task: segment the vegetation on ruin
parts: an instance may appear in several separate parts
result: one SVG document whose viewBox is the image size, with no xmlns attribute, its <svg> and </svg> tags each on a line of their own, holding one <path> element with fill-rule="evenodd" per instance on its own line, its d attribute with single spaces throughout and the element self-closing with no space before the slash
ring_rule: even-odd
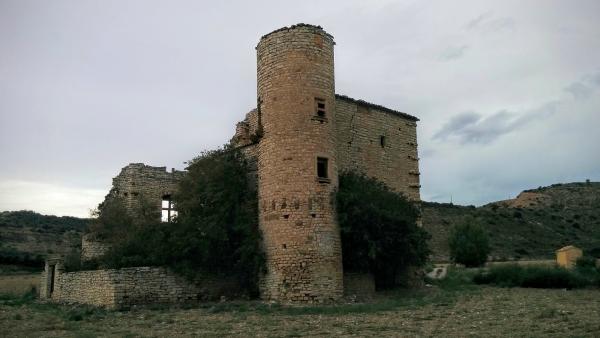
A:
<svg viewBox="0 0 600 338">
<path fill-rule="evenodd" d="M 174 196 L 179 214 L 172 234 L 174 241 L 170 249 L 179 265 L 192 270 L 199 267 L 208 272 L 225 274 L 239 280 L 243 287 L 253 295 L 258 295 L 258 278 L 264 267 L 264 255 L 262 249 L 262 239 L 258 226 L 258 198 L 255 182 L 250 181 L 248 164 L 243 154 L 238 151 L 225 148 L 205 153 L 191 161 L 187 169 L 188 173 L 180 183 L 178 193 Z"/>
<path fill-rule="evenodd" d="M 110 244 L 110 249 L 95 266 L 115 268 L 138 266 L 167 266 L 192 279 L 208 274 L 221 274 L 237 280 L 251 297 L 258 294 L 258 276 L 264 265 L 264 257 L 261 247 L 261 237 L 258 228 L 258 207 L 256 187 L 249 181 L 247 163 L 240 152 L 227 149 L 222 149 L 205 153 L 189 162 L 187 175 L 180 181 L 179 192 L 173 197 L 179 214 L 171 223 L 161 223 L 154 207 L 142 198 L 134 217 L 129 216 L 120 198 L 107 199 L 98 209 L 98 218 L 91 227 L 91 232 Z"/>
<path fill-rule="evenodd" d="M 482 226 L 473 219 L 468 217 L 464 222 L 455 226 L 451 233 L 449 238 L 450 258 L 456 263 L 462 264 L 468 267 L 476 267 L 484 265 L 487 260 L 490 249 L 488 236 Z"/>
<path fill-rule="evenodd" d="M 345 271 L 362 272 L 369 272 L 373 274 L 378 288 L 386 288 L 396 285 L 398 278 L 407 272 L 409 267 L 420 267 L 425 264 L 429 253 L 427 241 L 429 237 L 428 233 L 416 224 L 420 213 L 416 206 L 402 195 L 392 191 L 383 183 L 356 172 L 343 172 L 339 178 L 339 189 L 337 193 L 337 211 L 341 234 L 343 265 Z"/>
<path fill-rule="evenodd" d="M 482 271 L 473 277 L 473 281 L 478 284 L 491 284 L 503 287 L 547 288 L 569 289 L 593 286 L 600 287 L 600 270 L 596 268 L 592 260 L 592 264 L 588 264 L 588 260 L 582 260 L 575 269 L 571 270 L 556 266 L 522 266 L 514 264 L 507 265 L 493 266 L 488 270 Z"/>
</svg>

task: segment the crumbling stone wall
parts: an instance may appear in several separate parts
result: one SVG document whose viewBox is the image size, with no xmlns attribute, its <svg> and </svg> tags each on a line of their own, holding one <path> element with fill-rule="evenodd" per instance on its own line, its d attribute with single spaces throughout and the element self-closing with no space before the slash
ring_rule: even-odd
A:
<svg viewBox="0 0 600 338">
<path fill-rule="evenodd" d="M 263 234 L 266 257 L 267 273 L 262 281 L 262 298 L 285 302 L 321 302 L 338 299 L 343 295 L 341 249 L 339 228 L 336 222 L 332 194 L 337 185 L 337 177 L 334 112 L 335 108 L 333 60 L 333 38 L 319 27 L 304 25 L 299 25 L 275 31 L 262 37 L 257 47 L 258 95 L 259 106 L 257 110 L 264 133 L 258 145 L 259 224 Z M 317 179 L 317 157 L 327 158 L 327 178 Z M 323 103 L 326 111 L 322 116 L 317 115 L 316 100 Z"/>
<path fill-rule="evenodd" d="M 90 261 L 102 257 L 110 248 L 108 244 L 95 237 L 94 234 L 87 233 L 82 236 L 81 257 L 82 262 Z"/>
<path fill-rule="evenodd" d="M 185 174 L 185 172 L 172 169 L 169 173 L 165 167 L 155 167 L 146 165 L 142 163 L 131 163 L 122 169 L 118 176 L 113 178 L 113 186 L 107 198 L 114 197 L 119 197 L 123 199 L 127 208 L 133 213 L 139 207 L 142 200 L 147 202 L 158 211 L 161 210 L 161 204 L 164 196 L 169 196 L 175 193 L 177 189 L 177 183 Z"/>
<path fill-rule="evenodd" d="M 209 300 L 216 300 L 223 296 L 230 297 L 239 294 L 240 288 L 234 281 L 213 276 L 206 276 L 192 282 L 164 268 L 154 267 L 137 267 L 120 269 L 94 270 L 64 273 L 59 266 L 54 282 L 54 290 L 51 294 L 43 285 L 49 285 L 47 269 L 42 275 L 41 298 L 53 302 L 86 304 L 116 309 L 127 308 L 136 305 L 196 303 Z"/>
</svg>

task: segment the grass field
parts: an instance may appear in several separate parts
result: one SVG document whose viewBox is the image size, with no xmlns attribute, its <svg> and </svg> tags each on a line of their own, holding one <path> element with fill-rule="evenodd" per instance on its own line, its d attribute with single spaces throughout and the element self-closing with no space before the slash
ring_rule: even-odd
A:
<svg viewBox="0 0 600 338">
<path fill-rule="evenodd" d="M 28 274 L 2 275 L 0 275 L 0 294 L 19 295 L 26 293 L 30 291 L 34 288 L 38 288 L 40 283 L 41 273 L 32 274 L 30 273 Z"/>
<path fill-rule="evenodd" d="M 4 296 L 0 301 L 0 336 L 21 337 L 50 337 L 63 336 L 86 337 L 104 336 L 125 337 L 148 336 L 156 337 L 179 336 L 258 336 L 262 337 L 337 336 L 458 337 L 471 336 L 502 337 L 600 337 L 600 290 L 557 290 L 481 287 L 450 280 L 439 286 L 432 286 L 416 291 L 399 291 L 380 295 L 373 302 L 365 304 L 351 304 L 323 307 L 291 307 L 271 306 L 257 302 L 231 302 L 207 304 L 194 308 L 148 308 L 117 312 L 78 306 L 63 306 L 39 303 L 30 297 L 21 298 Z"/>
</svg>

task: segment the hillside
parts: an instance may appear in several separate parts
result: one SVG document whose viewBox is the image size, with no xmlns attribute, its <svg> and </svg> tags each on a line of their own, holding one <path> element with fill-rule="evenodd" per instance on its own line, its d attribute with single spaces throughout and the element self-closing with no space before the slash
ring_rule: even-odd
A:
<svg viewBox="0 0 600 338">
<path fill-rule="evenodd" d="M 600 182 L 559 184 L 525 191 L 514 199 L 496 202 L 479 207 L 423 202 L 423 226 L 432 236 L 430 243 L 434 261 L 448 261 L 448 253 L 447 238 L 452 227 L 460 222 L 466 217 L 475 217 L 486 229 L 491 239 L 492 251 L 491 255 L 494 260 L 517 259 L 545 259 L 554 257 L 554 251 L 563 246 L 571 244 L 581 247 L 587 253 L 600 254 Z M 90 219 L 41 215 L 31 211 L 0 212 L 0 264 L 12 264 L 27 265 L 39 267 L 47 254 L 65 254 L 80 245 L 81 235 Z"/>
<path fill-rule="evenodd" d="M 448 251 L 447 238 L 452 227 L 467 217 L 474 217 L 485 227 L 489 234 L 492 247 L 491 255 L 494 260 L 553 258 L 555 249 L 571 244 L 581 247 L 587 253 L 600 254 L 600 183 L 596 182 L 581 183 L 557 184 L 524 191 L 514 199 L 491 203 L 480 207 L 423 202 L 423 224 L 433 237 L 430 242 L 434 261 L 448 261 Z"/>
<path fill-rule="evenodd" d="M 80 245 L 81 234 L 90 220 L 73 217 L 63 217 L 43 215 L 30 211 L 5 211 L 0 213 L 0 264 L 12 264 L 39 267 L 43 266 L 44 255 L 53 254 L 63 254 Z"/>
</svg>

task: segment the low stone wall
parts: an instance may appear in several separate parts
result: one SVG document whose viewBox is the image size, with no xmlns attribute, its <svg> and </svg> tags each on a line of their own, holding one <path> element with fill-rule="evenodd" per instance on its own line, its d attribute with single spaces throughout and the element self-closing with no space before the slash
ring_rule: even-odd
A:
<svg viewBox="0 0 600 338">
<path fill-rule="evenodd" d="M 115 304 L 117 308 L 126 308 L 134 305 L 155 304 L 173 304 L 196 303 L 204 301 L 216 300 L 223 296 L 230 297 L 239 293 L 239 287 L 233 281 L 214 277 L 205 277 L 192 282 L 164 268 L 140 267 L 116 270 L 113 280 L 115 288 Z"/>
<path fill-rule="evenodd" d="M 349 297 L 353 297 L 358 300 L 371 299 L 375 294 L 375 283 L 374 278 L 371 274 L 363 273 L 354 273 L 344 272 L 344 296 Z"/>
<path fill-rule="evenodd" d="M 63 303 L 78 303 L 111 308 L 115 308 L 116 302 L 115 285 L 113 280 L 116 273 L 117 275 L 119 270 L 92 270 L 88 271 L 84 271 L 68 273 L 61 273 L 57 274 L 53 291 L 51 295 L 51 300 Z"/>
<path fill-rule="evenodd" d="M 239 293 L 239 288 L 237 284 L 229 280 L 215 277 L 205 277 L 192 282 L 164 268 L 154 267 L 136 267 L 120 269 L 94 270 L 64 273 L 59 269 L 55 270 L 54 275 L 53 292 L 45 291 L 41 293 L 42 299 L 63 303 L 75 303 L 86 304 L 114 309 L 127 308 L 136 305 L 197 303 L 203 301 L 218 299 L 222 296 L 230 297 Z M 42 286 L 51 285 L 47 276 L 53 275 L 45 271 L 42 275 Z"/>
</svg>

